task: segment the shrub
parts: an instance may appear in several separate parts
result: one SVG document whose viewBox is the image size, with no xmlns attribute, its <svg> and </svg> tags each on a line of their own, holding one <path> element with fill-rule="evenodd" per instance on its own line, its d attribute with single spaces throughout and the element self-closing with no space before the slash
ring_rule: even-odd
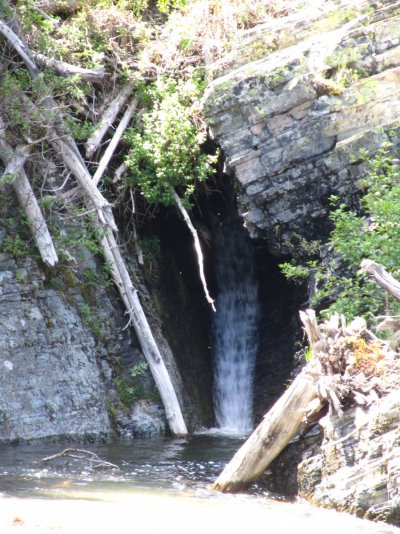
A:
<svg viewBox="0 0 400 534">
<path fill-rule="evenodd" d="M 204 181 L 212 172 L 216 157 L 205 154 L 200 148 L 205 139 L 205 130 L 198 127 L 193 119 L 196 115 L 195 102 L 198 102 L 200 89 L 192 78 L 186 81 L 178 82 L 170 78 L 164 78 L 157 81 L 145 90 L 145 97 L 150 100 L 150 110 L 144 113 L 141 120 L 127 133 L 126 138 L 131 146 L 126 162 L 130 170 L 124 184 L 130 186 L 138 186 L 142 194 L 149 203 L 173 204 L 172 188 L 178 187 L 183 197 L 187 200 L 194 191 L 196 181 Z"/>
<path fill-rule="evenodd" d="M 374 157 L 369 159 L 365 175 L 359 184 L 365 193 L 361 199 L 361 208 L 360 213 L 348 209 L 345 203 L 340 203 L 338 198 L 333 199 L 337 205 L 330 215 L 334 225 L 330 240 L 333 253 L 341 264 L 341 271 L 346 273 L 335 276 L 335 267 L 331 265 L 319 266 L 317 270 L 317 283 L 324 288 L 316 294 L 316 298 L 331 297 L 336 294 L 336 298 L 327 311 L 343 313 L 349 318 L 359 315 L 376 314 L 383 312 L 384 302 L 381 290 L 364 275 L 359 273 L 360 264 L 363 258 L 368 258 L 384 265 L 396 277 L 400 277 L 400 169 L 398 160 L 393 158 L 390 152 L 390 144 L 384 144 Z M 399 306 L 393 301 L 391 305 L 393 309 Z"/>
</svg>

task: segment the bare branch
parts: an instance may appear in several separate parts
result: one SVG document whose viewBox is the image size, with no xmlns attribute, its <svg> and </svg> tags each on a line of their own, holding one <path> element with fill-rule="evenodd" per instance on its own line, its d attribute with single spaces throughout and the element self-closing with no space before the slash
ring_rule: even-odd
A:
<svg viewBox="0 0 400 534">
<path fill-rule="evenodd" d="M 35 78 L 39 74 L 39 70 L 36 65 L 31 56 L 29 50 L 26 45 L 3 20 L 0 19 L 0 33 L 8 40 L 11 45 L 16 51 L 23 61 L 32 77 Z"/>
<path fill-rule="evenodd" d="M 138 103 L 138 99 L 133 99 L 133 100 L 126 110 L 103 156 L 100 161 L 99 165 L 93 177 L 93 183 L 97 185 L 104 173 L 121 139 L 123 134 L 128 126 L 134 112 L 136 108 Z"/>
<path fill-rule="evenodd" d="M 105 134 L 110 126 L 112 125 L 120 111 L 123 107 L 132 93 L 134 86 L 131 84 L 127 84 L 122 90 L 112 101 L 109 106 L 108 106 L 95 130 L 88 139 L 86 143 L 86 156 L 91 157 L 98 148 Z"/>
<path fill-rule="evenodd" d="M 33 58 L 40 64 L 55 71 L 60 75 L 65 77 L 72 76 L 78 76 L 82 79 L 89 82 L 100 82 L 104 77 L 106 72 L 104 68 L 98 68 L 88 69 L 77 66 L 52 58 L 50 58 L 42 54 L 31 51 Z"/>
<path fill-rule="evenodd" d="M 184 206 L 180 198 L 172 188 L 173 197 L 178 208 L 185 222 L 193 236 L 196 254 L 197 254 L 198 264 L 200 277 L 207 302 L 210 304 L 214 312 L 216 311 L 214 301 L 211 297 L 208 290 L 207 283 L 205 278 L 204 269 L 204 260 L 200 242 L 197 231 L 194 226 L 185 207 Z"/>
<path fill-rule="evenodd" d="M 389 273 L 386 270 L 382 265 L 368 259 L 364 259 L 361 263 L 361 267 L 360 272 L 366 273 L 370 275 L 378 285 L 382 287 L 387 292 L 398 300 L 400 300 L 400 283 Z"/>
</svg>

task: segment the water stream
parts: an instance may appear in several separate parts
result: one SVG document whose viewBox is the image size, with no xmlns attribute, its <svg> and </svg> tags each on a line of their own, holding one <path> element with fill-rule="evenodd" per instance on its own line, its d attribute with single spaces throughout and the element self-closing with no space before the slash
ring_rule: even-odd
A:
<svg viewBox="0 0 400 534">
<path fill-rule="evenodd" d="M 253 379 L 258 344 L 257 327 L 259 313 L 257 280 L 255 274 L 251 247 L 240 220 L 230 217 L 221 223 L 216 234 L 215 260 L 218 295 L 216 304 L 217 310 L 213 321 L 214 344 L 214 390 L 215 412 L 218 427 L 227 433 L 247 433 L 252 429 Z"/>
<path fill-rule="evenodd" d="M 56 463 L 44 464 L 40 459 L 58 452 L 71 444 L 49 444 L 10 446 L 0 446 L 0 534 L 107 534 L 111 533 L 170 534 L 212 534 L 218 532 L 260 534 L 304 533 L 309 534 L 336 534 L 341 531 L 347 534 L 394 534 L 400 530 L 384 525 L 378 525 L 342 514 L 316 509 L 304 503 L 290 503 L 271 500 L 259 487 L 255 486 L 251 495 L 224 495 L 212 491 L 209 486 L 240 444 L 240 440 L 221 436 L 200 435 L 184 440 L 162 438 L 145 440 L 123 441 L 85 446 L 103 459 L 118 465 L 121 470 L 97 470 L 79 462 L 63 459 Z"/>
</svg>

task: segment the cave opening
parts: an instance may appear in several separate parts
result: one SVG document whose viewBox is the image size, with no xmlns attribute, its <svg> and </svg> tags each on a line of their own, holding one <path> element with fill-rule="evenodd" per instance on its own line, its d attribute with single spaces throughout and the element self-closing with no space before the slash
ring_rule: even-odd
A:
<svg viewBox="0 0 400 534">
<path fill-rule="evenodd" d="M 161 208 L 144 230 L 144 236 L 156 236 L 158 247 L 157 273 L 153 273 L 151 285 L 152 298 L 163 325 L 165 335 L 172 349 L 187 392 L 189 404 L 193 407 L 190 426 L 194 428 L 215 426 L 215 336 L 213 330 L 213 313 L 205 298 L 199 278 L 197 260 L 194 249 L 192 236 L 176 211 L 170 208 Z M 284 390 L 293 369 L 293 358 L 301 333 L 298 317 L 298 310 L 306 298 L 305 288 L 298 287 L 286 280 L 278 266 L 284 260 L 271 255 L 264 239 L 251 239 L 243 227 L 244 238 L 251 250 L 258 287 L 257 350 L 255 361 L 253 391 L 253 421 L 255 425 Z M 191 213 L 192 219 L 198 231 L 204 253 L 206 277 L 211 296 L 217 299 L 219 292 L 216 270 L 216 261 L 218 241 L 218 228 L 227 218 L 234 217 L 241 229 L 244 225 L 237 211 L 235 185 L 232 178 L 222 174 L 209 183 L 198 197 Z M 224 259 L 229 262 L 237 262 L 238 258 L 233 257 Z"/>
</svg>

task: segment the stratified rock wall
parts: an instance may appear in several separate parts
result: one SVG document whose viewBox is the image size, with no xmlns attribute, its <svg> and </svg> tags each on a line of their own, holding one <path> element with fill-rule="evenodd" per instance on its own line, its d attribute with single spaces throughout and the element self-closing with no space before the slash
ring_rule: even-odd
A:
<svg viewBox="0 0 400 534">
<path fill-rule="evenodd" d="M 21 439 L 35 439 L 54 436 L 78 437 L 109 434 L 111 430 L 107 412 L 105 388 L 96 359 L 96 344 L 90 329 L 84 325 L 76 310 L 56 290 L 43 287 L 43 276 L 28 259 L 19 269 L 14 261 L 1 254 L 0 263 L 0 296 L 1 300 L 0 315 L 0 441 L 13 441 Z"/>
<path fill-rule="evenodd" d="M 372 519 L 386 520 L 400 525 L 400 392 L 395 390 L 369 407 L 355 407 L 348 411 L 340 418 L 334 415 L 327 415 L 320 422 L 324 435 L 324 440 L 317 454 L 310 456 L 308 453 L 298 468 L 298 486 L 299 494 L 320 505 L 348 511 Z"/>
<path fill-rule="evenodd" d="M 288 244 L 296 234 L 309 238 L 325 234 L 329 195 L 353 193 L 360 174 L 358 152 L 363 146 L 373 151 L 388 139 L 398 144 L 398 120 L 400 113 L 400 2 L 363 2 L 344 0 L 339 2 L 312 2 L 294 16 L 260 27 L 245 35 L 242 44 L 224 60 L 210 67 L 210 71 L 215 77 L 205 97 L 204 108 L 212 133 L 224 151 L 227 167 L 235 176 L 239 186 L 239 207 L 251 236 L 267 238 L 272 252 L 282 254 L 291 252 Z"/>
</svg>

